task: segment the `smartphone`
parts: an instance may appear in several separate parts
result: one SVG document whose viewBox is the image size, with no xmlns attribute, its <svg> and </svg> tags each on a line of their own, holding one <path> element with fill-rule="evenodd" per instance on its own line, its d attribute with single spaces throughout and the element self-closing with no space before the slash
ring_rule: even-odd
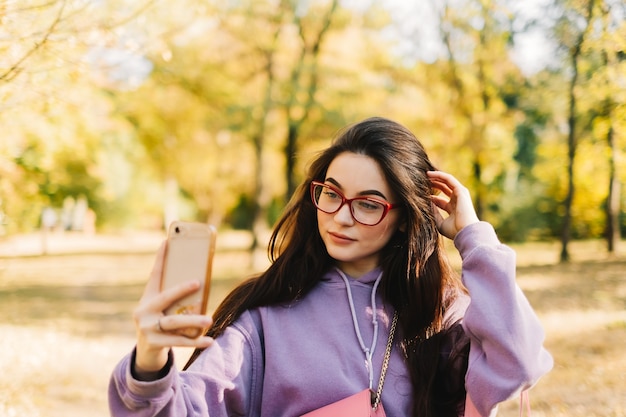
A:
<svg viewBox="0 0 626 417">
<path fill-rule="evenodd" d="M 192 222 L 174 221 L 169 225 L 166 251 L 160 286 L 161 292 L 185 282 L 193 280 L 199 281 L 201 285 L 199 290 L 177 301 L 164 311 L 164 315 L 181 314 L 206 314 L 211 282 L 212 263 L 215 250 L 216 230 L 213 225 Z M 193 338 L 200 336 L 204 330 L 193 328 L 182 329 L 177 333 Z"/>
</svg>

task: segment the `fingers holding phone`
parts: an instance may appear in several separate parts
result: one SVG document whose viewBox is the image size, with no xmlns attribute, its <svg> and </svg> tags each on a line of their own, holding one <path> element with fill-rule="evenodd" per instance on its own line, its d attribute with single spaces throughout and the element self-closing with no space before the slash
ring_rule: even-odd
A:
<svg viewBox="0 0 626 417">
<path fill-rule="evenodd" d="M 190 281 L 179 284 L 159 293 L 148 302 L 145 309 L 149 312 L 148 319 L 144 323 L 145 332 L 153 331 L 157 333 L 183 336 L 189 339 L 195 339 L 202 335 L 207 328 L 212 324 L 212 320 L 210 316 L 192 311 L 190 307 L 183 311 L 175 310 L 176 306 L 183 304 L 189 304 L 183 300 L 197 298 L 200 291 L 202 291 L 202 284 L 198 281 Z M 177 339 L 179 342 L 174 345 L 190 345 L 183 339 Z M 171 314 L 163 314 L 167 310 L 174 310 L 175 312 Z"/>
<path fill-rule="evenodd" d="M 163 309 L 163 313 L 168 316 L 206 315 L 211 282 L 212 264 L 215 248 L 216 231 L 213 226 L 201 223 L 179 222 L 173 222 L 169 228 L 167 249 L 165 253 L 160 283 L 160 291 L 169 303 Z M 176 327 L 173 332 L 195 339 L 203 333 L 203 329 L 195 327 L 184 328 Z M 177 287 L 182 291 L 189 290 L 186 294 L 168 291 Z M 188 321 L 183 319 L 175 320 L 168 319 L 168 322 L 178 323 Z"/>
<path fill-rule="evenodd" d="M 186 315 L 163 315 L 162 310 L 183 297 L 191 295 L 199 290 L 200 286 L 198 282 L 188 282 L 157 294 L 151 298 L 145 298 L 135 311 L 134 316 L 137 332 L 137 338 L 136 353 L 134 365 L 134 372 L 139 379 L 148 380 L 154 379 L 154 373 L 160 371 L 166 364 L 168 360 L 168 353 L 171 347 L 185 347 L 206 348 L 212 344 L 213 339 L 207 336 L 203 336 L 204 330 L 212 324 L 211 316 L 194 314 Z M 192 331 L 199 336 L 194 338 L 189 336 Z"/>
<path fill-rule="evenodd" d="M 214 253 L 216 232 L 214 227 L 198 223 L 174 222 L 169 229 L 167 243 L 164 242 L 157 253 L 153 269 L 139 304 L 133 313 L 138 336 L 135 369 L 139 372 L 154 372 L 166 365 L 169 348 L 175 346 L 204 348 L 211 344 L 212 339 L 202 335 L 212 322 L 211 317 L 206 315 L 210 286 L 212 263 Z"/>
</svg>

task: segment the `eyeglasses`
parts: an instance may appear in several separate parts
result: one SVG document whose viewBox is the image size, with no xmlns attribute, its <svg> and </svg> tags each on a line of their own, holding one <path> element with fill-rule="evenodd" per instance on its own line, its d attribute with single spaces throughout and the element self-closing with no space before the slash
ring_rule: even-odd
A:
<svg viewBox="0 0 626 417">
<path fill-rule="evenodd" d="M 389 203 L 383 200 L 372 197 L 356 197 L 348 200 L 340 191 L 333 186 L 316 181 L 312 181 L 310 187 L 311 197 L 314 204 L 317 209 L 328 214 L 333 214 L 337 212 L 342 208 L 344 204 L 348 204 L 353 219 L 357 222 L 364 225 L 371 226 L 377 225 L 383 220 L 390 210 L 399 206 L 399 205 Z"/>
</svg>

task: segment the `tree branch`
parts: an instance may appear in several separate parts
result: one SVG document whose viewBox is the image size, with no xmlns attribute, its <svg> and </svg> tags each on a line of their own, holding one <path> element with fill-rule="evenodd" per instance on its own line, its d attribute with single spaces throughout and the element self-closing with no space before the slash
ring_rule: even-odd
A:
<svg viewBox="0 0 626 417">
<path fill-rule="evenodd" d="M 50 36 L 61 21 L 66 4 L 66 0 L 62 0 L 62 2 L 56 17 L 45 33 L 43 37 L 39 42 L 35 42 L 34 46 L 29 50 L 20 58 L 16 62 L 16 63 L 3 73 L 0 74 L 0 81 L 8 82 L 12 80 L 20 74 L 23 68 L 20 66 L 46 44 Z"/>
</svg>

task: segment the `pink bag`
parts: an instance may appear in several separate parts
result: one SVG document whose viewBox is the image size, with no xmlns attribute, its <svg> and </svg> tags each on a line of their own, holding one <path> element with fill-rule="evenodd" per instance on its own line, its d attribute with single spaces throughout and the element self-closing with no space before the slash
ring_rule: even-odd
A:
<svg viewBox="0 0 626 417">
<path fill-rule="evenodd" d="M 372 390 L 366 389 L 354 395 L 303 415 L 302 417 L 387 417 L 381 403 L 376 409 L 372 409 L 371 402 Z M 528 417 L 530 417 L 531 413 L 529 397 L 527 391 L 522 391 L 520 398 L 520 417 L 522 416 L 525 408 Z M 469 396 L 466 396 L 465 417 L 481 417 L 474 405 Z"/>
<path fill-rule="evenodd" d="M 376 408 L 372 408 L 372 394 L 374 394 L 371 390 L 366 389 L 358 393 L 303 415 L 302 417 L 387 417 L 381 403 Z"/>
</svg>

